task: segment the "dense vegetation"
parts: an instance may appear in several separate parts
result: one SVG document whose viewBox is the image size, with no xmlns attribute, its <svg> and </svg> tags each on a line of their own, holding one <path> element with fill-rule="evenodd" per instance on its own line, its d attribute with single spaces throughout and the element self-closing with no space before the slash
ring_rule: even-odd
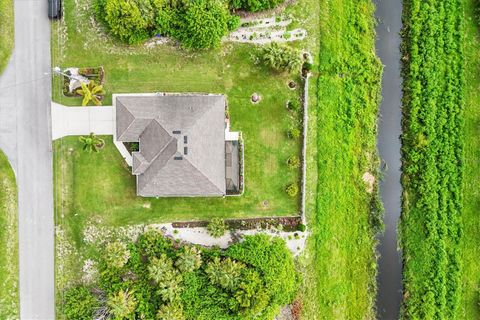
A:
<svg viewBox="0 0 480 320">
<path fill-rule="evenodd" d="M 7 64 L 14 46 L 14 25 L 13 0 L 0 0 L 0 74 L 2 73 Z"/>
<path fill-rule="evenodd" d="M 462 238 L 461 245 L 462 267 L 462 294 L 459 308 L 457 314 L 457 319 L 480 319 L 480 264 L 478 260 L 480 253 L 480 172 L 479 168 L 480 150 L 479 128 L 480 120 L 480 77 L 480 62 L 478 58 L 480 54 L 480 20 L 474 20 L 475 12 L 480 13 L 480 0 L 468 0 L 466 4 L 464 21 L 466 29 L 464 48 L 465 56 L 465 74 L 466 94 L 464 115 L 465 119 L 464 131 L 465 135 L 465 144 L 464 149 L 465 155 L 463 185 Z"/>
<path fill-rule="evenodd" d="M 463 131 L 464 85 L 464 58 L 462 38 L 464 33 L 463 0 L 438 0 L 434 1 L 410 0 L 404 2 L 403 58 L 404 94 L 403 102 L 404 117 L 402 142 L 403 168 L 402 182 L 404 187 L 401 229 L 401 242 L 403 250 L 404 276 L 404 290 L 403 317 L 410 319 L 454 319 L 459 303 L 461 292 L 461 259 L 459 248 L 462 233 L 461 222 L 462 198 L 463 152 L 464 135 Z"/>
<path fill-rule="evenodd" d="M 317 93 L 318 100 L 310 99 L 310 108 L 316 111 L 316 117 L 310 116 L 310 127 L 316 126 L 317 135 L 309 135 L 308 173 L 318 175 L 318 181 L 309 177 L 306 187 L 316 191 L 316 198 L 307 202 L 309 229 L 312 233 L 308 247 L 310 254 L 306 264 L 307 276 L 303 300 L 304 306 L 303 319 L 375 319 L 376 272 L 375 235 L 380 227 L 381 207 L 378 202 L 377 183 L 372 193 L 367 192 L 367 185 L 361 180 L 365 171 L 377 176 L 378 160 L 376 150 L 376 125 L 380 94 L 381 66 L 375 54 L 374 9 L 373 0 L 321 0 L 318 14 L 320 18 L 319 76 L 318 82 L 312 81 L 310 90 Z"/>
<path fill-rule="evenodd" d="M 186 48 L 210 48 L 217 47 L 220 43 L 222 38 L 229 32 L 237 28 L 240 24 L 239 17 L 231 13 L 231 9 L 241 9 L 249 11 L 257 11 L 272 8 L 280 3 L 280 0 L 235 0 L 230 4 L 221 0 L 171 0 L 167 1 L 159 0 L 96 0 L 95 4 L 97 19 L 105 24 L 111 33 L 126 43 L 133 44 L 146 40 L 158 34 L 176 39 Z"/>
<path fill-rule="evenodd" d="M 99 277 L 98 282 L 88 287 L 84 285 L 71 287 L 65 294 L 63 312 L 68 320 L 90 319 L 94 316 L 106 315 L 114 319 L 148 319 L 171 320 L 189 319 L 220 320 L 260 319 L 271 320 L 278 312 L 281 306 L 291 302 L 295 298 L 299 283 L 292 257 L 283 240 L 263 235 L 247 236 L 243 242 L 234 245 L 224 251 L 174 243 L 157 231 L 150 230 L 142 234 L 135 243 L 110 242 L 105 247 L 97 262 L 99 267 Z"/>
<path fill-rule="evenodd" d="M 18 259 L 17 214 L 17 193 L 14 173 L 8 162 L 6 157 L 0 150 L 0 319 L 17 319 L 19 315 L 18 286 Z"/>
</svg>

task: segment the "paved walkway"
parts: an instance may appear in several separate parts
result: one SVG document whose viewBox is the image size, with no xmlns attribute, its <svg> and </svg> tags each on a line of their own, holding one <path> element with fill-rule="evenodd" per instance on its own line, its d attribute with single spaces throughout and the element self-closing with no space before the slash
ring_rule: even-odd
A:
<svg viewBox="0 0 480 320">
<path fill-rule="evenodd" d="M 51 320 L 55 318 L 54 288 L 54 229 L 52 163 L 50 121 L 51 82 L 50 47 L 50 23 L 47 16 L 47 1 L 22 0 L 14 2 L 14 12 L 15 48 L 8 67 L 0 77 L 0 147 L 6 154 L 15 172 L 18 188 L 19 277 L 20 315 L 22 320 Z"/>
<path fill-rule="evenodd" d="M 67 107 L 56 103 L 52 103 L 52 140 L 67 136 L 78 135 L 87 135 L 91 132 L 93 132 L 97 135 L 113 135 L 115 126 L 114 119 L 114 110 L 112 106 L 104 106 L 98 107 L 94 106 L 86 107 Z"/>
</svg>

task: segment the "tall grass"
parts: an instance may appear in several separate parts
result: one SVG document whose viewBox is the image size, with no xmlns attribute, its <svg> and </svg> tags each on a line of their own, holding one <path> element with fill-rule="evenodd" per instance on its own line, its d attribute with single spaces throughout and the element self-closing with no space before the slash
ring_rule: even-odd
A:
<svg viewBox="0 0 480 320">
<path fill-rule="evenodd" d="M 403 250 L 404 276 L 404 286 L 403 317 L 409 319 L 453 319 L 459 304 L 461 260 L 459 246 L 462 231 L 461 225 L 463 163 L 463 150 L 464 64 L 462 37 L 464 31 L 463 18 L 463 0 L 409 0 L 404 2 L 403 58 L 404 94 L 404 115 L 402 143 L 403 169 L 402 181 L 404 189 L 401 228 L 401 242 Z"/>
<path fill-rule="evenodd" d="M 375 319 L 374 305 L 376 290 L 375 278 L 376 274 L 375 235 L 379 227 L 380 209 L 376 189 L 371 193 L 367 193 L 367 186 L 361 178 L 368 171 L 376 176 L 378 165 L 376 147 L 377 117 L 381 80 L 381 66 L 374 52 L 374 6 L 371 0 L 320 0 L 320 42 L 317 118 L 317 160 L 316 169 L 318 173 L 316 200 L 316 206 L 309 204 L 308 220 L 312 233 L 308 247 L 307 270 L 304 293 L 304 319 Z"/>
</svg>

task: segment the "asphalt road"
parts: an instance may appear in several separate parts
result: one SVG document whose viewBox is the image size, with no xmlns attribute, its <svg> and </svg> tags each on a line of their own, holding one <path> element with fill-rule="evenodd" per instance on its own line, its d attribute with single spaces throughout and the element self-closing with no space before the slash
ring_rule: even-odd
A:
<svg viewBox="0 0 480 320">
<path fill-rule="evenodd" d="M 378 149 L 386 169 L 383 179 L 380 184 L 380 191 L 385 210 L 384 222 L 385 226 L 385 233 L 378 238 L 380 242 L 378 249 L 380 256 L 378 268 L 379 273 L 377 281 L 378 285 L 377 306 L 378 319 L 398 320 L 402 295 L 402 275 L 401 254 L 398 250 L 397 225 L 401 210 L 401 193 L 400 174 L 401 158 L 400 153 L 401 143 L 400 139 L 401 129 L 401 102 L 402 92 L 401 88 L 400 49 L 400 37 L 399 33 L 401 29 L 402 0 L 376 0 L 376 16 L 378 20 L 376 50 L 384 66 L 382 85 L 382 102 L 380 108 L 380 113 L 378 139 Z"/>
<path fill-rule="evenodd" d="M 19 263 L 20 315 L 22 320 L 33 319 L 54 320 L 54 234 L 52 164 L 50 117 L 51 85 L 50 75 L 50 25 L 47 15 L 47 0 L 14 0 L 15 20 L 15 48 L 10 63 L 0 79 L 0 147 L 7 155 L 15 172 L 18 186 L 19 228 Z"/>
</svg>

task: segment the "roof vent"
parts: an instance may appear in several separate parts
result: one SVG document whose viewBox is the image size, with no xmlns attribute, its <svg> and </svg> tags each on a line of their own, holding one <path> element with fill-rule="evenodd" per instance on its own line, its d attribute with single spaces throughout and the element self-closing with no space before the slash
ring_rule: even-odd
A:
<svg viewBox="0 0 480 320">
<path fill-rule="evenodd" d="M 174 160 L 181 160 L 184 158 L 181 156 L 176 156 L 175 155 Z"/>
<path fill-rule="evenodd" d="M 173 134 L 181 134 L 181 131 L 179 130 L 175 130 L 174 129 Z"/>
<path fill-rule="evenodd" d="M 187 136 L 185 134 L 184 139 L 184 144 L 187 144 L 188 140 Z"/>
<path fill-rule="evenodd" d="M 187 155 L 188 153 L 188 148 L 186 147 L 184 147 L 184 155 Z"/>
</svg>

